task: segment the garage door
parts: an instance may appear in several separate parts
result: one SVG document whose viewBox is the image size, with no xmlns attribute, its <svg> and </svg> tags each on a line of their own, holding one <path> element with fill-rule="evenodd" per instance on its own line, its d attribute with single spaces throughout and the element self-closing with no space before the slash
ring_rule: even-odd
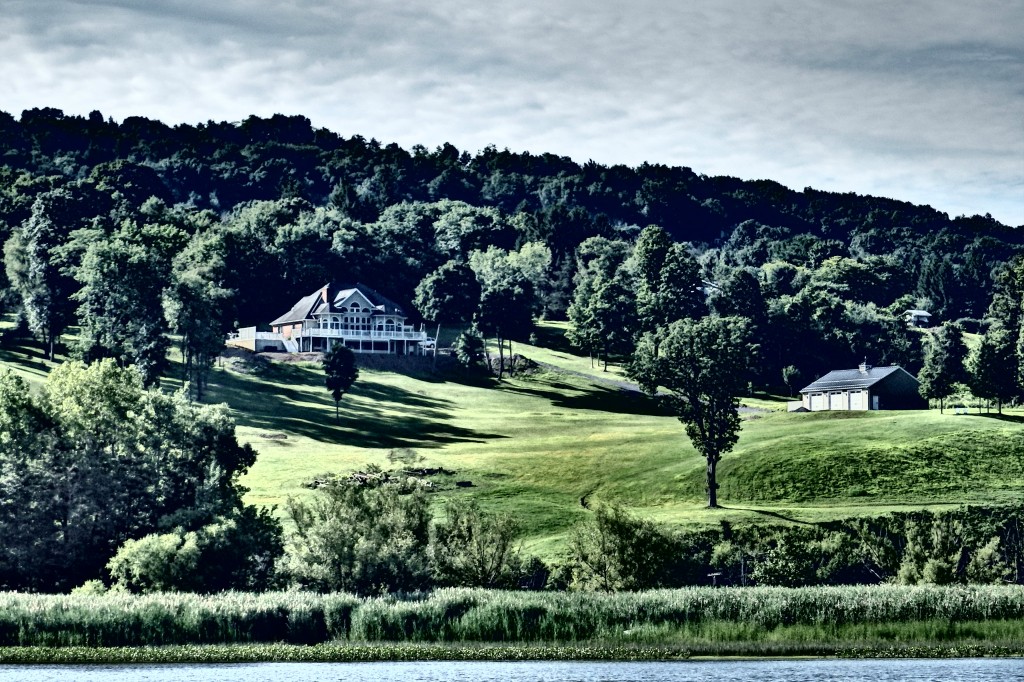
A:
<svg viewBox="0 0 1024 682">
<path fill-rule="evenodd" d="M 849 391 L 850 410 L 866 410 L 867 408 L 866 392 L 858 390 L 858 391 Z"/>
<path fill-rule="evenodd" d="M 824 395 L 820 393 L 810 394 L 810 411 L 820 411 L 825 409 L 825 402 Z"/>
<path fill-rule="evenodd" d="M 833 392 L 829 394 L 829 410 L 844 410 L 848 409 L 846 393 L 844 392 Z"/>
</svg>

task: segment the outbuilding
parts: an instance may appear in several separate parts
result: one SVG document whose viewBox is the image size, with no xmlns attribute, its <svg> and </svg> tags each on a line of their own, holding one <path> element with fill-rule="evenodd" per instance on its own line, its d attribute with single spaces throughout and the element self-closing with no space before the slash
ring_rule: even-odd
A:
<svg viewBox="0 0 1024 682">
<path fill-rule="evenodd" d="M 839 410 L 846 411 L 927 409 L 927 404 L 919 392 L 919 381 L 907 371 L 898 366 L 874 367 L 864 362 L 857 369 L 833 370 L 801 390 L 801 407 L 809 411 Z"/>
<path fill-rule="evenodd" d="M 916 309 L 904 311 L 904 318 L 908 327 L 915 328 L 925 328 L 933 326 L 931 321 L 932 315 L 928 311 Z"/>
</svg>

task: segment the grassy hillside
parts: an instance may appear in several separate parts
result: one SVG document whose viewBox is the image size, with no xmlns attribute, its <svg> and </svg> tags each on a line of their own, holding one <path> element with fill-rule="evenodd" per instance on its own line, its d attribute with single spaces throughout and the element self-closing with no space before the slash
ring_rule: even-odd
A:
<svg viewBox="0 0 1024 682">
<path fill-rule="evenodd" d="M 333 473 L 344 473 L 373 463 L 388 469 L 416 459 L 418 467 L 441 467 L 449 472 L 435 478 L 441 497 L 452 500 L 474 497 L 487 507 L 516 513 L 525 526 L 528 549 L 549 557 L 563 546 L 568 527 L 587 513 L 583 505 L 618 500 L 643 515 L 665 523 L 718 524 L 722 519 L 809 522 L 913 506 L 954 505 L 969 501 L 988 502 L 1018 498 L 1024 486 L 1024 419 L 1018 412 L 1002 415 L 902 412 L 793 414 L 782 411 L 745 412 L 740 444 L 720 463 L 720 497 L 725 510 L 704 510 L 704 465 L 674 418 L 662 415 L 651 399 L 608 380 L 622 380 L 561 348 L 539 348 L 516 343 L 515 351 L 549 364 L 530 376 L 487 385 L 457 382 L 432 373 L 428 362 L 401 365 L 401 371 L 364 368 L 350 395 L 344 399 L 338 424 L 318 365 L 227 361 L 212 372 L 209 401 L 229 403 L 237 420 L 239 438 L 257 449 L 260 458 L 244 480 L 252 503 L 272 504 L 310 492 L 303 484 Z M 34 382 L 41 381 L 49 367 L 25 347 L 2 350 L 0 361 Z M 455 481 L 471 482 L 471 487 L 456 487 Z"/>
</svg>

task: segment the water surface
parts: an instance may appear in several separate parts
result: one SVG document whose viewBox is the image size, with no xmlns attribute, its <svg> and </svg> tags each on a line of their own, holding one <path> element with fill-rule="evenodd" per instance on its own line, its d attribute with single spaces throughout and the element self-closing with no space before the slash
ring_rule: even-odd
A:
<svg viewBox="0 0 1024 682">
<path fill-rule="evenodd" d="M 24 666 L 0 665 L 0 682 L 109 682 L 127 680 L 143 682 L 274 682 L 285 681 L 321 682 L 350 681 L 383 682 L 502 682 L 508 680 L 519 682 L 703 682 L 714 680 L 741 682 L 1005 682 L 1024 681 L 1024 659 L 943 659 L 939 660 L 781 660 L 650 662 L 526 662 L 504 663 L 480 662 L 356 663 L 271 663 L 214 665 Z"/>
</svg>

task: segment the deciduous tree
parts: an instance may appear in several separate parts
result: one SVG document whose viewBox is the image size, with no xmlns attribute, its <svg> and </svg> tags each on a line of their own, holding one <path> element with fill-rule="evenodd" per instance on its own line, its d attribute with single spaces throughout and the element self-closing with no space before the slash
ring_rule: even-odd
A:
<svg viewBox="0 0 1024 682">
<path fill-rule="evenodd" d="M 347 348 L 342 344 L 335 344 L 323 355 L 323 366 L 326 377 L 326 385 L 336 404 L 336 422 L 340 421 L 339 411 L 341 401 L 345 393 L 349 391 L 351 387 L 358 377 L 359 373 L 355 363 L 355 355 L 353 351 Z"/>
<path fill-rule="evenodd" d="M 519 526 L 515 519 L 506 514 L 493 514 L 482 511 L 474 500 L 468 503 L 452 501 L 446 508 L 446 519 L 435 524 L 429 551 L 431 569 L 435 580 L 443 585 L 481 587 L 499 589 L 515 588 L 523 569 L 523 562 L 516 542 Z"/>
<path fill-rule="evenodd" d="M 20 298 L 29 329 L 41 339 L 49 359 L 53 360 L 55 342 L 73 318 L 74 304 L 70 297 L 77 287 L 60 256 L 60 251 L 71 231 L 80 226 L 81 218 L 75 197 L 65 188 L 40 194 L 33 203 L 30 217 L 5 245 L 5 265 L 8 278 Z"/>
<path fill-rule="evenodd" d="M 924 363 L 918 375 L 920 383 L 919 390 L 923 398 L 939 400 L 941 414 L 944 408 L 944 400 L 955 392 L 957 384 L 966 383 L 967 375 L 965 364 L 967 349 L 963 341 L 963 331 L 957 324 L 947 322 L 925 340 Z"/>
<path fill-rule="evenodd" d="M 322 591 L 343 591 L 366 595 L 378 595 L 382 592 L 423 589 L 430 585 L 427 550 L 430 517 L 427 499 L 421 491 L 401 489 L 398 485 L 337 483 L 321 489 L 318 495 L 308 501 L 289 499 L 286 508 L 297 529 L 290 539 L 287 573 L 296 585 Z"/>
<path fill-rule="evenodd" d="M 226 519 L 241 520 L 245 513 L 238 478 L 255 460 L 255 451 L 235 440 L 234 427 L 224 407 L 193 405 L 182 396 L 144 389 L 139 371 L 105 360 L 89 366 L 69 361 L 52 371 L 39 397 L 32 397 L 25 383 L 8 373 L 0 374 L 0 538 L 0 589 L 62 591 L 101 576 L 104 566 L 123 543 L 161 530 L 181 527 L 183 534 Z"/>
<path fill-rule="evenodd" d="M 706 460 L 708 505 L 711 509 L 718 506 L 716 473 L 718 461 L 737 443 L 740 427 L 739 396 L 745 388 L 755 349 L 750 341 L 749 322 L 745 318 L 711 316 L 698 320 L 684 319 L 643 337 L 627 370 L 628 375 L 639 383 L 645 391 L 655 396 L 684 424 L 687 435 L 694 447 Z M 655 333 L 660 337 L 660 344 L 655 344 Z"/>
</svg>

